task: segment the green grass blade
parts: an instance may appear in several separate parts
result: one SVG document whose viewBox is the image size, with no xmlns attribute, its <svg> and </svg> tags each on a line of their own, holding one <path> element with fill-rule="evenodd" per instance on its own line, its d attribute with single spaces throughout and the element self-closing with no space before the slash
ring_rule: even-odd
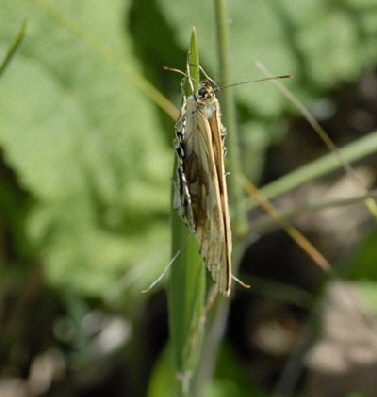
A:
<svg viewBox="0 0 377 397">
<path fill-rule="evenodd" d="M 284 176 L 279 179 L 268 184 L 261 188 L 260 192 L 265 198 L 270 199 L 276 197 L 312 180 L 319 178 L 331 172 L 344 167 L 343 163 L 340 163 L 337 155 L 333 153 L 330 153 Z M 350 163 L 360 159 L 377 151 L 377 131 L 369 134 L 348 145 L 343 148 L 339 149 L 343 158 Z M 253 199 L 247 209 L 252 209 L 258 205 Z"/>
<path fill-rule="evenodd" d="M 204 304 L 206 286 L 205 281 L 205 266 L 198 250 L 198 246 L 195 237 L 191 236 L 187 244 L 183 247 L 184 242 L 190 232 L 183 223 L 177 211 L 172 209 L 172 243 L 173 255 L 181 249 L 181 253 L 173 265 L 171 271 L 168 297 L 169 319 L 170 334 L 174 361 L 176 372 L 181 381 L 181 387 L 179 393 L 183 393 L 187 386 L 198 362 L 203 331 L 200 322 Z M 198 65 L 199 61 L 196 40 L 195 29 L 192 34 L 190 67 L 192 75 L 196 80 L 199 73 Z M 174 180 L 176 173 L 174 169 Z"/>
</svg>

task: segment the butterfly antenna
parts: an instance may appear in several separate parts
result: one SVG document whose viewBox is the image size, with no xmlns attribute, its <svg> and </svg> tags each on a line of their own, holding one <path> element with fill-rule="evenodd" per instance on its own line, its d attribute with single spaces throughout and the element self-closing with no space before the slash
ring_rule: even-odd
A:
<svg viewBox="0 0 377 397">
<path fill-rule="evenodd" d="M 172 67 L 168 66 L 164 66 L 163 70 L 169 70 L 180 74 L 184 76 L 189 79 L 191 77 L 188 74 L 179 69 Z"/>
<path fill-rule="evenodd" d="M 219 87 L 214 90 L 216 91 L 220 91 L 220 90 L 234 86 L 240 85 L 257 82 L 261 82 L 265 81 L 283 79 L 291 78 L 294 76 L 290 75 L 282 75 L 278 76 L 273 76 L 259 79 L 247 81 L 240 82 L 234 83 L 231 84 L 223 87 Z"/>
<path fill-rule="evenodd" d="M 168 66 L 164 66 L 164 70 L 169 70 L 180 74 L 184 76 L 188 81 L 190 85 L 192 92 L 194 92 L 194 87 L 192 81 L 193 80 L 195 80 L 192 76 L 187 73 L 186 73 L 181 70 L 173 67 Z"/>
</svg>

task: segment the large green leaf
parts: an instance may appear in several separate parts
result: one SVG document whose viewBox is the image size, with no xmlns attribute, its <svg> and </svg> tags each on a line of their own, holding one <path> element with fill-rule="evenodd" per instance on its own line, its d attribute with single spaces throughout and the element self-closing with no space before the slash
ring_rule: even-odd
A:
<svg viewBox="0 0 377 397">
<path fill-rule="evenodd" d="M 312 2 L 271 0 L 260 0 L 249 2 L 235 0 L 227 3 L 230 17 L 232 73 L 234 81 L 240 81 L 258 76 L 260 72 L 253 67 L 255 61 L 260 60 L 275 74 L 292 73 L 296 78 L 288 83 L 295 91 L 313 87 L 312 83 L 318 86 L 327 87 L 337 81 L 354 79 L 362 67 L 377 59 L 375 54 L 377 23 L 377 14 L 370 11 L 374 1 L 366 1 L 362 4 L 357 0 L 330 3 L 325 0 Z M 157 0 L 176 29 L 178 39 L 181 45 L 185 45 L 190 26 L 195 25 L 201 38 L 200 51 L 203 63 L 213 69 L 216 64 L 216 38 L 214 34 L 213 2 L 179 0 L 172 2 L 165 0 Z M 249 88 L 238 88 L 239 97 L 262 114 L 268 114 L 275 111 L 277 106 L 284 106 L 285 100 L 281 101 L 275 87 L 270 84 L 264 84 Z"/>
<path fill-rule="evenodd" d="M 0 29 L 0 43 L 6 47 L 26 17 L 28 21 L 26 36 L 18 53 L 1 79 L 0 114 L 0 144 L 7 162 L 16 172 L 20 182 L 37 200 L 29 225 L 29 235 L 36 245 L 42 248 L 47 272 L 56 283 L 72 283 L 87 292 L 96 294 L 109 288 L 127 267 L 149 257 L 140 271 L 146 273 L 134 287 L 141 289 L 156 275 L 168 256 L 168 222 L 167 213 L 173 155 L 165 144 L 153 104 L 135 85 L 131 76 L 112 61 L 110 54 L 115 54 L 120 64 L 137 70 L 138 66 L 132 54 L 130 42 L 124 28 L 126 4 L 120 0 L 109 2 L 103 0 L 71 1 L 67 0 L 56 2 L 56 8 L 50 8 L 48 1 L 15 0 L 2 5 L 2 21 Z M 161 250 L 166 245 L 166 255 Z M 101 46 L 108 49 L 108 54 Z"/>
</svg>

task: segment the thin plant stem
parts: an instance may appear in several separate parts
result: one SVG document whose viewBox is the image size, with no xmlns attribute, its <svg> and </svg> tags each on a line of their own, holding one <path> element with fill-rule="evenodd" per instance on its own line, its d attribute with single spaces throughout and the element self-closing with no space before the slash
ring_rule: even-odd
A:
<svg viewBox="0 0 377 397">
<path fill-rule="evenodd" d="M 5 55 L 5 56 L 0 65 L 0 77 L 4 73 L 7 67 L 19 48 L 22 42 L 26 32 L 27 23 L 28 22 L 24 21 Z"/>
<path fill-rule="evenodd" d="M 244 202 L 242 199 L 242 186 L 239 182 L 239 177 L 242 173 L 240 160 L 238 138 L 237 133 L 234 100 L 233 89 L 228 89 L 221 92 L 221 104 L 223 115 L 223 120 L 228 132 L 227 139 L 228 155 L 228 168 L 230 172 L 228 179 L 228 186 L 230 201 L 232 212 L 232 227 L 235 237 L 247 228 L 246 219 L 246 212 Z M 230 51 L 229 36 L 229 25 L 225 2 L 224 0 L 215 0 L 215 18 L 217 37 L 217 51 L 220 81 L 221 86 L 226 86 L 230 85 L 230 62 L 229 55 Z"/>
<path fill-rule="evenodd" d="M 233 244 L 233 264 L 237 263 L 240 255 L 239 245 L 237 241 L 237 235 L 243 233 L 247 227 L 245 205 L 242 196 L 242 186 L 239 182 L 239 176 L 242 175 L 236 130 L 235 113 L 233 95 L 231 89 L 225 90 L 221 93 L 221 106 L 223 113 L 223 122 L 227 129 L 228 165 L 230 172 L 228 179 L 228 186 L 232 216 Z M 213 376 L 216 354 L 219 344 L 225 328 L 227 315 L 229 310 L 229 300 L 223 298 L 218 295 L 214 301 L 213 308 L 208 314 L 207 319 L 206 328 L 200 360 L 193 379 L 192 389 L 190 396 L 201 397 L 205 386 Z M 217 46 L 220 82 L 222 86 L 230 85 L 229 34 L 228 18 L 224 0 L 214 0 L 214 9 L 217 38 Z M 238 266 L 233 266 L 233 273 L 235 268 Z"/>
<path fill-rule="evenodd" d="M 331 152 L 312 162 L 299 168 L 280 178 L 265 185 L 260 189 L 260 193 L 266 198 L 269 199 L 274 198 L 314 179 L 319 178 L 343 167 L 343 164 L 339 163 L 337 157 Z M 347 162 L 352 162 L 360 159 L 364 157 L 377 152 L 377 131 L 375 131 L 342 148 L 338 149 Z M 248 207 L 249 211 L 259 205 L 254 198 Z"/>
</svg>

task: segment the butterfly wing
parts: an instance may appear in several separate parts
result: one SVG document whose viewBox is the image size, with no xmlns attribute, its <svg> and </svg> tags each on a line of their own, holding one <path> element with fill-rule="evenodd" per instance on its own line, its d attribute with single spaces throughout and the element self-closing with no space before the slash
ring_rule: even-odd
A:
<svg viewBox="0 0 377 397">
<path fill-rule="evenodd" d="M 181 195 L 181 214 L 186 223 L 195 234 L 198 242 L 200 252 L 214 279 L 221 293 L 228 297 L 230 293 L 231 275 L 231 263 L 230 259 L 231 247 L 230 225 L 228 207 L 228 201 L 225 174 L 223 138 L 225 131 L 221 124 L 218 104 L 216 98 L 208 106 L 212 107 L 209 112 L 204 103 L 200 109 L 195 98 L 191 97 L 186 100 L 184 112 L 176 124 L 181 125 L 182 133 L 177 132 L 177 138 L 180 147 L 181 163 L 179 170 L 179 188 Z"/>
<path fill-rule="evenodd" d="M 186 151 L 187 119 L 187 101 L 185 97 L 181 110 L 180 116 L 175 125 L 176 137 L 174 144 L 178 159 L 177 176 L 177 188 L 176 195 L 179 197 L 173 201 L 178 203 L 180 215 L 183 220 L 192 232 L 195 233 L 196 229 L 193 212 L 190 192 L 186 177 L 187 160 L 186 162 L 187 155 Z"/>
</svg>

